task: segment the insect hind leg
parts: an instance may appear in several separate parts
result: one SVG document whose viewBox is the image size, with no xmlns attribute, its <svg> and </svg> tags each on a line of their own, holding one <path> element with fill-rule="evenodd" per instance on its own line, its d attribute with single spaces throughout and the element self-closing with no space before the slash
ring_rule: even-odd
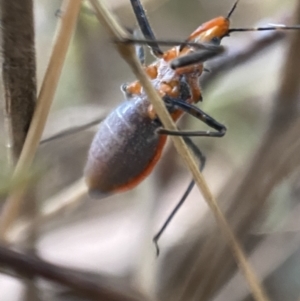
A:
<svg viewBox="0 0 300 301">
<path fill-rule="evenodd" d="M 178 211 L 182 206 L 186 200 L 193 188 L 195 184 L 194 180 L 192 180 L 189 184 L 180 200 L 179 201 L 173 209 L 165 221 L 160 229 L 153 238 L 153 242 L 154 242 L 156 249 L 156 253 L 158 257 L 160 252 L 158 242 L 160 238 L 165 231 L 168 226 L 175 216 Z M 183 137 L 183 138 L 187 145 L 200 162 L 199 165 L 199 170 L 202 172 L 204 168 L 206 159 L 202 152 L 200 150 L 189 137 Z"/>
<path fill-rule="evenodd" d="M 164 97 L 164 100 L 168 109 L 181 110 L 187 113 L 200 120 L 217 131 L 173 131 L 167 130 L 162 128 L 158 130 L 158 134 L 181 136 L 185 141 L 187 145 L 198 159 L 199 159 L 200 163 L 199 169 L 202 171 L 204 167 L 205 163 L 205 158 L 200 150 L 193 142 L 190 138 L 190 136 L 215 137 L 221 137 L 225 135 L 226 131 L 226 127 L 214 119 L 197 107 L 193 105 L 188 103 L 181 99 L 176 99 L 169 97 Z M 194 181 L 192 180 L 186 190 L 184 194 L 180 200 L 174 208 L 162 226 L 153 239 L 156 249 L 157 255 L 159 255 L 159 250 L 158 241 L 163 233 L 185 201 L 192 189 L 194 185 Z"/>
</svg>

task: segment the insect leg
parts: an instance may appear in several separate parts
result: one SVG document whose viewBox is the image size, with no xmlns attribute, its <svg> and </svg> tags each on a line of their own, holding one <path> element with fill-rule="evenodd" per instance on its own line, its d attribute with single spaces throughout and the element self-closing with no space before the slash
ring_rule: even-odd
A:
<svg viewBox="0 0 300 301">
<path fill-rule="evenodd" d="M 135 44 L 135 51 L 137 56 L 139 60 L 142 65 L 145 65 L 145 56 L 144 45 L 140 44 Z M 141 38 L 141 33 L 139 29 L 134 29 L 133 32 L 131 32 L 133 35 L 134 39 L 138 39 Z"/>
<path fill-rule="evenodd" d="M 206 49 L 202 49 L 198 51 L 192 52 L 186 55 L 181 56 L 173 60 L 170 64 L 173 69 L 176 69 L 191 65 L 203 63 L 208 60 L 224 52 L 225 50 L 224 46 L 218 45 L 210 45 L 210 48 L 208 45 Z"/>
<path fill-rule="evenodd" d="M 142 65 L 145 65 L 145 56 L 144 47 L 142 45 L 139 45 L 135 46 L 135 48 L 136 54 L 139 60 Z"/>
<path fill-rule="evenodd" d="M 159 134 L 186 137 L 184 136 L 205 137 L 223 137 L 227 131 L 226 127 L 207 114 L 199 108 L 193 105 L 179 99 L 168 98 L 164 97 L 164 101 L 166 102 L 167 107 L 169 107 L 181 110 L 191 115 L 200 120 L 210 127 L 217 131 L 174 131 L 161 128 L 157 130 Z"/>
<path fill-rule="evenodd" d="M 157 257 L 159 254 L 160 250 L 158 245 L 158 241 L 172 220 L 187 198 L 195 184 L 194 180 L 192 180 L 189 184 L 186 190 L 180 200 L 169 215 L 160 229 L 153 238 L 153 241 L 155 245 L 156 249 Z M 199 168 L 201 172 L 204 168 L 205 164 L 205 157 L 200 150 L 189 137 L 183 137 L 184 140 L 188 146 L 192 151 L 197 158 L 199 159 L 200 163 Z"/>
<path fill-rule="evenodd" d="M 58 139 L 63 138 L 70 135 L 75 134 L 82 131 L 90 128 L 94 126 L 99 124 L 100 122 L 104 120 L 105 117 L 103 116 L 95 118 L 91 121 L 81 125 L 71 127 L 71 128 L 65 130 L 59 131 L 59 132 L 40 141 L 40 145 L 45 144 L 54 140 Z"/>
<path fill-rule="evenodd" d="M 155 41 L 155 36 L 152 30 L 144 9 L 140 1 L 141 0 L 130 0 L 133 10 L 141 30 L 146 40 L 147 39 L 152 40 L 151 44 L 148 44 L 152 51 L 155 56 L 160 57 L 163 53 L 159 46 Z"/>
<path fill-rule="evenodd" d="M 197 157 L 200 161 L 200 166 L 199 168 L 201 172 L 204 167 L 205 162 L 205 158 L 199 149 L 192 141 L 188 136 L 219 137 L 225 136 L 226 131 L 226 127 L 218 122 L 207 114 L 197 107 L 193 105 L 179 99 L 174 99 L 170 97 L 164 97 L 164 100 L 168 108 L 172 108 L 182 110 L 200 120 L 212 128 L 216 130 L 216 132 L 206 131 L 172 131 L 164 129 L 159 129 L 158 132 L 159 134 L 172 135 L 182 136 L 188 146 Z M 154 237 L 153 240 L 156 247 L 157 255 L 159 255 L 159 250 L 158 241 L 161 236 L 171 221 L 186 199 L 192 189 L 194 185 L 194 181 L 191 181 L 184 194 L 167 219 L 161 228 Z"/>
<path fill-rule="evenodd" d="M 170 39 L 166 40 L 154 39 L 156 40 L 142 38 L 144 39 L 134 37 L 131 37 L 124 39 L 123 43 L 130 44 L 137 44 L 146 45 L 150 46 L 156 44 L 163 46 L 176 46 L 180 45 L 192 47 L 196 49 L 213 50 L 214 52 L 215 48 L 220 48 L 220 45 L 216 45 L 211 43 L 205 42 L 199 42 L 185 41 L 177 39 Z"/>
</svg>

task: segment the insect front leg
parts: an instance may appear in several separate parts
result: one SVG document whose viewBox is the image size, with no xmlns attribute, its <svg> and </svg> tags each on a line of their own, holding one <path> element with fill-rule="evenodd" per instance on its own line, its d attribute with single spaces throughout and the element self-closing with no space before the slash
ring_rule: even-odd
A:
<svg viewBox="0 0 300 301">
<path fill-rule="evenodd" d="M 157 57 L 161 57 L 163 55 L 163 51 L 162 51 L 159 46 L 157 42 L 156 44 L 156 39 L 149 22 L 144 9 L 140 1 L 141 0 L 130 0 L 133 10 L 141 30 L 145 38 L 145 39 L 153 41 L 149 44 L 148 45 L 151 49 L 153 54 Z"/>
<path fill-rule="evenodd" d="M 193 51 L 185 55 L 179 57 L 173 60 L 170 64 L 172 68 L 178 70 L 176 69 L 182 68 L 187 66 L 191 66 L 192 69 L 194 64 L 201 64 L 221 54 L 226 50 L 223 46 L 219 45 L 210 44 L 206 44 L 206 49 L 202 49 L 197 51 Z"/>
</svg>

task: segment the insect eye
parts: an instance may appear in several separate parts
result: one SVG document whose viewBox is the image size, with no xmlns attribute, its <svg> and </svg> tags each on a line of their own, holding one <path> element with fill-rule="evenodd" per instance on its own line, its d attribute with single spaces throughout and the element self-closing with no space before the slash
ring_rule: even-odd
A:
<svg viewBox="0 0 300 301">
<path fill-rule="evenodd" d="M 211 41 L 212 44 L 216 45 L 220 45 L 221 43 L 221 38 L 217 37 L 213 37 Z"/>
</svg>

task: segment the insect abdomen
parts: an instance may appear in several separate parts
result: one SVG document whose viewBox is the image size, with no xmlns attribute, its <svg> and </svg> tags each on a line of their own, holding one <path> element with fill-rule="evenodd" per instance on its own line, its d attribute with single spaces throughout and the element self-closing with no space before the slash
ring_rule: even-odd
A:
<svg viewBox="0 0 300 301">
<path fill-rule="evenodd" d="M 85 170 L 86 181 L 91 194 L 99 196 L 107 194 L 111 192 L 126 190 L 134 187 L 150 173 L 161 154 L 166 138 L 158 135 L 155 131 L 159 125 L 147 116 L 147 111 L 148 105 L 141 99 L 126 101 L 118 107 L 101 123 L 97 133 L 94 138 L 89 152 L 87 164 Z"/>
</svg>

